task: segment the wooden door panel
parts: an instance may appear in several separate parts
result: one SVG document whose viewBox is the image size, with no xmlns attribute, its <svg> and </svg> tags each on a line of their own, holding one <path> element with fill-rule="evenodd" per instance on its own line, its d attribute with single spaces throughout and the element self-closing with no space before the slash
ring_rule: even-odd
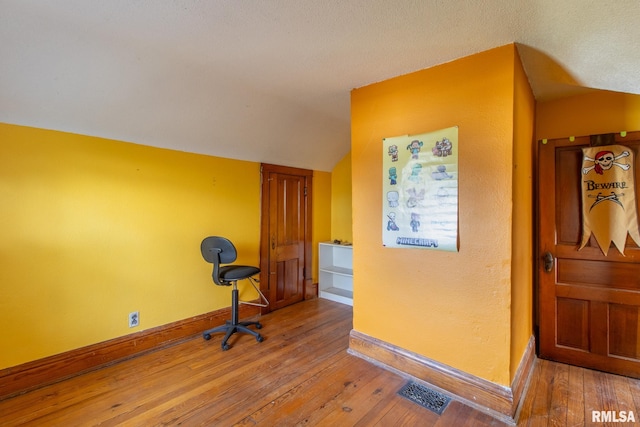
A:
<svg viewBox="0 0 640 427">
<path fill-rule="evenodd" d="M 557 345 L 572 348 L 589 351 L 589 301 L 563 297 L 557 297 L 557 322 L 558 326 L 557 333 Z"/>
<path fill-rule="evenodd" d="M 556 205 L 556 214 L 557 234 L 558 244 L 565 245 L 576 246 L 580 242 L 581 234 L 581 203 L 579 193 L 572 190 L 580 187 L 580 175 L 574 171 L 580 171 L 582 160 L 582 153 L 579 147 L 578 149 L 571 147 L 558 150 L 555 169 L 559 175 L 556 183 L 557 189 L 556 194 L 564 199 L 565 203 L 560 203 Z M 575 218 L 580 218 L 580 221 L 575 221 Z"/>
<path fill-rule="evenodd" d="M 557 265 L 558 277 L 557 282 L 563 284 L 567 284 L 591 286 L 601 286 L 609 289 L 614 283 L 616 289 L 621 289 L 640 290 L 640 264 L 617 262 L 613 261 L 558 258 Z"/>
<path fill-rule="evenodd" d="M 277 238 L 278 246 L 297 243 L 304 234 L 304 228 L 301 229 L 301 212 L 304 208 L 304 186 L 303 177 L 280 174 L 276 174 L 273 179 L 277 182 L 277 212 L 279 224 L 277 231 Z"/>
<path fill-rule="evenodd" d="M 299 280 L 299 260 L 297 258 L 284 261 L 278 262 L 277 269 L 278 273 L 278 277 L 275 294 L 276 308 L 280 308 L 286 305 L 288 305 L 291 300 L 302 296 L 298 287 L 290 286 L 289 283 L 297 283 Z"/>
<path fill-rule="evenodd" d="M 609 350 L 612 355 L 622 357 L 640 360 L 640 309 L 637 305 L 619 304 L 609 304 L 609 318 L 610 328 L 612 332 L 609 343 Z M 625 339 L 625 337 L 634 337 L 637 339 Z"/>
<path fill-rule="evenodd" d="M 299 256 L 299 244 L 294 244 L 286 245 L 280 244 L 276 246 L 275 254 L 277 262 L 286 261 L 292 259 L 297 259 Z"/>
<path fill-rule="evenodd" d="M 582 148 L 590 146 L 590 138 L 583 138 L 554 140 L 540 146 L 538 184 L 539 263 L 538 274 L 539 356 L 562 362 L 640 378 L 640 248 L 628 237 L 624 256 L 612 245 L 605 257 L 593 236 L 582 250 L 578 250 L 582 234 L 581 184 L 582 176 Z M 640 168 L 638 162 L 640 143 L 640 133 L 632 133 L 611 143 L 627 146 L 635 153 L 636 187 L 640 182 Z M 550 272 L 545 271 L 543 257 L 547 251 L 553 255 L 554 263 Z M 640 202 L 636 189 L 636 202 Z"/>
<path fill-rule="evenodd" d="M 576 298 L 582 298 L 591 301 L 597 301 L 607 303 L 617 303 L 621 304 L 626 303 L 637 305 L 640 305 L 640 296 L 637 292 L 586 286 L 576 286 L 559 284 L 555 288 L 555 294 L 557 297 Z"/>
</svg>

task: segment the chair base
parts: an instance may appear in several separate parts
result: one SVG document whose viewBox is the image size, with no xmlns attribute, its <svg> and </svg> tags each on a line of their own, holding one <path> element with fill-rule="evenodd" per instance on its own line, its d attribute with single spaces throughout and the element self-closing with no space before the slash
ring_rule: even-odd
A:
<svg viewBox="0 0 640 427">
<path fill-rule="evenodd" d="M 203 338 L 206 340 L 210 340 L 213 333 L 226 332 L 221 344 L 222 351 L 227 351 L 230 347 L 228 343 L 229 338 L 235 333 L 244 333 L 252 335 L 255 337 L 257 342 L 262 342 L 264 338 L 257 332 L 248 328 L 248 326 L 254 325 L 257 329 L 261 329 L 262 327 L 261 323 L 256 321 L 250 321 L 238 322 L 238 291 L 235 285 L 232 294 L 232 319 L 225 322 L 225 325 L 218 326 L 203 332 Z"/>
<path fill-rule="evenodd" d="M 246 333 L 254 336 L 258 342 L 262 342 L 264 338 L 259 333 L 248 328 L 251 325 L 255 325 L 257 329 L 261 329 L 262 325 L 258 322 L 241 322 L 234 325 L 232 321 L 226 321 L 226 325 L 219 326 L 203 332 L 203 338 L 206 340 L 210 340 L 213 333 L 225 332 L 225 335 L 222 341 L 221 346 L 222 350 L 228 350 L 230 346 L 227 341 L 235 333 Z"/>
</svg>

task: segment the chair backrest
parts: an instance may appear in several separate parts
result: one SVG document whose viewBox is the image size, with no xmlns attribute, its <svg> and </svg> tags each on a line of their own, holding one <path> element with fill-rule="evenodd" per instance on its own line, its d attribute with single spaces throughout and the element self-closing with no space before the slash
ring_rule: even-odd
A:
<svg viewBox="0 0 640 427">
<path fill-rule="evenodd" d="M 204 239 L 201 244 L 201 252 L 203 257 L 207 262 L 215 264 L 228 264 L 234 262 L 237 258 L 237 251 L 231 241 L 223 237 L 215 236 L 211 236 Z"/>
<path fill-rule="evenodd" d="M 223 280 L 220 276 L 221 270 L 220 265 L 234 262 L 237 257 L 237 252 L 233 244 L 227 239 L 223 237 L 211 236 L 204 239 L 201 244 L 201 252 L 204 259 L 208 262 L 213 264 L 212 278 L 215 284 L 224 286 L 228 286 L 230 283 Z"/>
</svg>

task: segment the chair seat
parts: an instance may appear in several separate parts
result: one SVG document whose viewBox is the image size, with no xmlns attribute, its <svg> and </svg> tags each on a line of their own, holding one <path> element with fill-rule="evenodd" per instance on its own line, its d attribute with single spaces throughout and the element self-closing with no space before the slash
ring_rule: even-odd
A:
<svg viewBox="0 0 640 427">
<path fill-rule="evenodd" d="M 248 278 L 260 273 L 260 269 L 256 267 L 252 266 L 234 265 L 229 265 L 220 267 L 219 274 L 220 280 L 224 282 L 228 282 L 231 286 L 231 282 Z"/>
</svg>

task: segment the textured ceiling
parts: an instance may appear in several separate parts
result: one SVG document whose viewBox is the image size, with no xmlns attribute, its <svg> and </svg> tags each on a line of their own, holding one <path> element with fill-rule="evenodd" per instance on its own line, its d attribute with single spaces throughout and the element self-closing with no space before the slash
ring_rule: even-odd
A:
<svg viewBox="0 0 640 427">
<path fill-rule="evenodd" d="M 413 0 L 55 0 L 0 0 L 0 122 L 52 129 L 218 156 L 328 171 L 350 150 L 350 90 L 510 43 L 516 42 L 537 100 L 601 89 L 640 94 L 640 2 L 636 0 Z"/>
</svg>

